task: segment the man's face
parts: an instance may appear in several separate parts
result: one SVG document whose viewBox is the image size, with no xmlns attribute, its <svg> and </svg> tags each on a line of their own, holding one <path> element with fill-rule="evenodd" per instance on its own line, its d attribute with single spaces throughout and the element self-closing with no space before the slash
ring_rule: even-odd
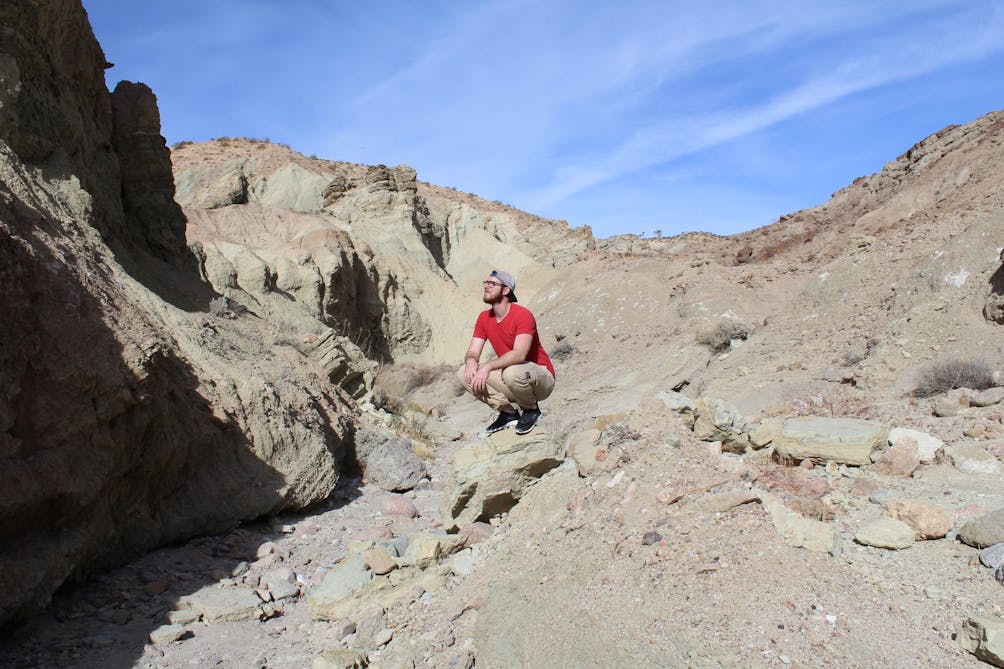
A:
<svg viewBox="0 0 1004 669">
<path fill-rule="evenodd" d="M 493 276 L 489 276 L 482 282 L 483 286 L 483 299 L 484 303 L 493 305 L 501 301 L 505 287 L 497 277 Z"/>
</svg>

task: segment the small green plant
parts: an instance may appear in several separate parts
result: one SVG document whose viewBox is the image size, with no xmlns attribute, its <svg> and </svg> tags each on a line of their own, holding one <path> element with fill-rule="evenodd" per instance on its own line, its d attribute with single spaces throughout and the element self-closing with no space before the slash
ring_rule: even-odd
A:
<svg viewBox="0 0 1004 669">
<path fill-rule="evenodd" d="M 930 363 L 919 371 L 913 394 L 917 397 L 927 397 L 948 391 L 957 388 L 969 388 L 975 390 L 982 390 L 994 386 L 993 371 L 989 365 L 984 361 L 977 359 L 947 358 Z"/>
<path fill-rule="evenodd" d="M 729 349 L 733 340 L 746 340 L 749 334 L 748 326 L 738 321 L 728 320 L 721 320 L 711 328 L 697 333 L 696 338 L 697 343 L 707 346 L 716 353 L 721 353 Z"/>
</svg>

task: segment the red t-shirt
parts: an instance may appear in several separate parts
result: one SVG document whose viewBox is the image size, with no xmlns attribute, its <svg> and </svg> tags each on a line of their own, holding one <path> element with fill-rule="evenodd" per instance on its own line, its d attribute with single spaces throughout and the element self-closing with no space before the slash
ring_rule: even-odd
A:
<svg viewBox="0 0 1004 669">
<path fill-rule="evenodd" d="M 499 357 L 513 349 L 516 336 L 520 334 L 532 334 L 532 341 L 526 357 L 526 362 L 532 362 L 545 367 L 555 377 L 555 372 L 549 356 L 540 344 L 535 319 L 531 312 L 518 304 L 510 304 L 509 311 L 501 322 L 497 322 L 491 308 L 479 314 L 474 329 L 474 337 L 488 340 Z"/>
</svg>

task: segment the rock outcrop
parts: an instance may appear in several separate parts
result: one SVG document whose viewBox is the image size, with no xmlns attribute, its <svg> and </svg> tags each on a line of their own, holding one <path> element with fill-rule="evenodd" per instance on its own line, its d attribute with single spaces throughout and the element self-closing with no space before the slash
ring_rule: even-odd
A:
<svg viewBox="0 0 1004 669">
<path fill-rule="evenodd" d="M 232 320 L 176 308 L 146 287 L 146 279 L 158 272 L 160 285 L 187 283 L 181 223 L 153 96 L 143 85 L 121 84 L 113 100 L 104 85 L 105 60 L 77 0 L 5 3 L 0 10 L 0 148 L 0 303 L 4 314 L 0 372 L 0 625 L 44 604 L 61 583 L 167 542 L 233 527 L 242 520 L 318 502 L 332 491 L 354 422 L 352 400 L 328 382 L 327 370 L 293 347 L 271 346 L 281 331 L 249 315 Z M 129 274 L 140 264 L 149 267 L 146 277 Z"/>
</svg>

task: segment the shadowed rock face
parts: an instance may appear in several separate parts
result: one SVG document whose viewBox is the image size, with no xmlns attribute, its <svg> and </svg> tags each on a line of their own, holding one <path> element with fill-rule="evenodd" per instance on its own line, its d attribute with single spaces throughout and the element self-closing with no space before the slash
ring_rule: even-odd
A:
<svg viewBox="0 0 1004 669">
<path fill-rule="evenodd" d="M 0 578 L 0 626 L 42 605 L 62 583 L 168 542 L 232 527 L 243 520 L 320 501 L 333 490 L 354 422 L 354 404 L 340 388 L 329 384 L 325 368 L 288 347 L 276 353 L 274 330 L 250 317 L 231 321 L 176 309 L 145 287 L 128 268 L 146 267 L 162 286 L 190 281 L 195 274 L 185 274 L 184 221 L 173 199 L 173 180 L 154 98 L 145 85 L 121 84 L 112 101 L 102 79 L 106 64 L 78 0 L 3 3 L 0 9 L 0 308 Z M 336 358 L 328 365 L 345 378 L 352 371 Z M 326 345 L 325 356 L 337 358 L 337 345 Z"/>
<path fill-rule="evenodd" d="M 175 263 L 188 254 L 185 239 L 185 220 L 180 208 L 174 200 L 174 185 L 171 169 L 170 153 L 160 132 L 160 119 L 156 98 L 150 88 L 143 84 L 123 81 L 117 85 L 112 96 L 113 122 L 112 142 L 121 164 L 121 194 L 130 243 L 169 263 Z"/>
</svg>

